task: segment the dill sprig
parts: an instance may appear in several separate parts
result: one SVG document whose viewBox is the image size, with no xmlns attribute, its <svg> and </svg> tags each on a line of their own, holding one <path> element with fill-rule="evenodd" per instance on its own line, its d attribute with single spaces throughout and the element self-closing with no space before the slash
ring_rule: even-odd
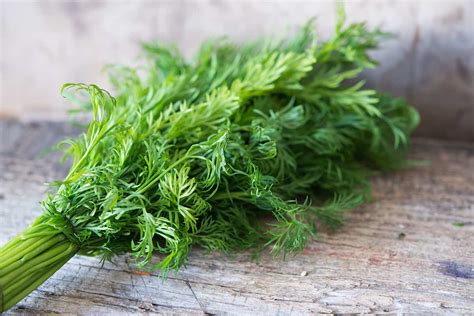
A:
<svg viewBox="0 0 474 316">
<path fill-rule="evenodd" d="M 343 223 L 343 213 L 369 200 L 370 186 L 367 177 L 377 171 L 389 170 L 403 165 L 410 134 L 418 123 L 418 113 L 404 101 L 366 88 L 358 76 L 363 70 L 377 66 L 368 54 L 385 34 L 377 30 L 369 31 L 363 23 L 346 25 L 341 13 L 334 37 L 318 44 L 310 22 L 294 38 L 271 43 L 266 41 L 238 45 L 223 39 L 206 42 L 192 61 L 187 61 L 177 50 L 154 43 L 143 44 L 147 65 L 139 69 L 120 66 L 108 67 L 115 96 L 95 85 L 67 84 L 62 89 L 70 95 L 87 93 L 91 100 L 81 105 L 92 112 L 92 120 L 82 136 L 62 142 L 67 157 L 72 158 L 72 167 L 64 180 L 56 183 L 57 189 L 42 202 L 44 214 L 20 235 L 0 250 L 0 289 L 3 299 L 2 310 L 9 308 L 40 284 L 77 252 L 110 260 L 114 254 L 127 252 L 135 256 L 138 267 L 145 269 L 160 269 L 164 275 L 183 266 L 193 245 L 230 253 L 240 249 L 268 247 L 275 255 L 300 251 L 322 225 L 334 228 Z M 151 264 L 153 252 L 163 253 L 163 259 L 157 263 Z M 39 251 L 34 245 L 45 245 Z M 35 261 L 27 267 L 24 263 Z"/>
</svg>

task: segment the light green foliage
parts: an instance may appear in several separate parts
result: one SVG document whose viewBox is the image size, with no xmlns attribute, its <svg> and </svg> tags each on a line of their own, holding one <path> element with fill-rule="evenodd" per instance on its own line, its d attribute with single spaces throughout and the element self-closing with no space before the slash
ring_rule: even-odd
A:
<svg viewBox="0 0 474 316">
<path fill-rule="evenodd" d="M 391 169 L 402 165 L 410 134 L 419 122 L 417 112 L 402 100 L 390 97 L 366 88 L 357 76 L 365 69 L 376 66 L 366 52 L 375 47 L 383 32 L 367 30 L 362 23 L 345 26 L 342 16 L 332 39 L 318 44 L 309 22 L 294 39 L 273 43 L 237 45 L 224 40 L 211 41 L 204 44 L 193 62 L 186 61 L 177 50 L 152 43 L 143 45 L 149 62 L 145 71 L 115 66 L 109 68 L 116 98 L 95 85 L 67 84 L 64 90 L 89 93 L 93 119 L 82 137 L 64 142 L 73 161 L 70 173 L 58 186 L 57 192 L 44 201 L 43 224 L 63 232 L 80 247 L 81 253 L 110 259 L 114 253 L 132 252 L 141 268 L 148 267 L 154 251 L 165 254 L 164 259 L 152 268 L 160 268 L 164 272 L 183 266 L 192 245 L 199 245 L 209 250 L 235 251 L 239 249 L 269 247 L 275 254 L 300 251 L 321 224 L 335 228 L 341 224 L 344 211 L 355 207 L 368 200 L 370 188 L 366 177 L 375 171 Z"/>
</svg>

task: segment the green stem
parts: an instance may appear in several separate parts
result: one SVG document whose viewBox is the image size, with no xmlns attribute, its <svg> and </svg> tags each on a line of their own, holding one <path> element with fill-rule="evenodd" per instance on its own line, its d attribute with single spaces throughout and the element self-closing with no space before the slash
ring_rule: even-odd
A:
<svg viewBox="0 0 474 316">
<path fill-rule="evenodd" d="M 31 238 L 26 241 L 25 241 L 24 245 L 23 252 L 19 253 L 15 253 L 14 257 L 10 257 L 4 258 L 7 260 L 1 260 L 0 264 L 0 268 L 2 268 L 6 266 L 8 266 L 10 260 L 14 260 L 23 255 L 25 251 L 26 252 L 28 251 L 29 247 L 34 248 L 35 248 L 37 244 L 42 241 L 38 238 Z M 3 247 L 0 253 L 0 258 L 3 258 L 2 259 L 6 256 L 7 252 L 15 248 L 15 245 L 21 240 L 21 236 L 17 236 L 16 238 Z"/>
<path fill-rule="evenodd" d="M 16 282 L 17 278 L 21 277 L 49 265 L 57 261 L 63 257 L 65 252 L 69 249 L 70 243 L 66 241 L 55 245 L 46 251 L 37 256 L 30 260 L 19 260 L 20 265 L 17 265 L 15 269 L 8 271 L 4 277 L 0 278 L 0 282 L 4 287 L 8 287 L 12 283 Z"/>
<path fill-rule="evenodd" d="M 251 197 L 250 196 L 248 192 L 224 192 L 216 194 L 212 197 L 213 200 L 217 200 L 236 199 L 247 200 Z"/>
<path fill-rule="evenodd" d="M 19 252 L 15 255 L 8 259 L 8 255 L 0 256 L 0 260 L 3 262 L 0 265 L 0 279 L 5 274 L 13 270 L 23 262 L 41 253 L 45 250 L 51 247 L 57 243 L 65 239 L 62 234 L 58 234 L 46 242 L 44 239 L 40 239 L 36 237 L 37 241 L 29 246 L 27 240 L 22 246 L 24 247 L 22 251 Z M 6 256 L 5 260 L 2 259 Z"/>
<path fill-rule="evenodd" d="M 77 253 L 79 247 L 66 238 L 64 234 L 60 232 L 52 233 L 51 227 L 46 226 L 40 227 L 33 224 L 9 243 L 0 249 L 0 313 L 12 307 L 54 274 L 58 270 L 71 258 Z M 35 234 L 28 234 L 32 232 L 33 230 Z"/>
<path fill-rule="evenodd" d="M 21 277 L 14 285 L 7 287 L 3 293 L 4 298 L 7 299 L 10 297 L 12 297 L 17 294 L 23 289 L 28 287 L 31 283 L 38 279 L 41 275 L 41 272 L 37 272 L 32 275 L 26 275 Z"/>
</svg>

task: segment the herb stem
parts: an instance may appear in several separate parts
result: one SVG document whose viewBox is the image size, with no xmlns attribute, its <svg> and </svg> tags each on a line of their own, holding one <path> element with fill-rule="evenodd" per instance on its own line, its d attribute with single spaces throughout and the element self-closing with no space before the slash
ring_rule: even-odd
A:
<svg viewBox="0 0 474 316">
<path fill-rule="evenodd" d="M 49 227 L 43 226 L 45 231 L 41 235 L 41 231 L 34 225 L 29 227 L 10 242 L 0 252 L 0 288 L 0 313 L 13 306 L 50 277 L 71 258 L 77 253 L 79 247 L 67 239 L 64 234 L 60 232 L 52 235 Z M 35 234 L 30 236 L 28 233 L 34 230 Z"/>
<path fill-rule="evenodd" d="M 217 194 L 212 197 L 213 200 L 220 200 L 231 199 L 229 200 L 235 199 L 246 200 L 250 197 L 249 193 L 245 192 L 223 192 Z"/>
</svg>

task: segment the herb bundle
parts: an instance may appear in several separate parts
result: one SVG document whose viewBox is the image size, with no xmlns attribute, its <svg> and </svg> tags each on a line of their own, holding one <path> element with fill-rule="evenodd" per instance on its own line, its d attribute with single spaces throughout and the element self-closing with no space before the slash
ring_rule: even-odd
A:
<svg viewBox="0 0 474 316">
<path fill-rule="evenodd" d="M 383 33 L 368 30 L 364 24 L 345 25 L 341 15 L 336 27 L 335 35 L 326 42 L 317 43 L 310 22 L 291 40 L 236 45 L 224 39 L 204 43 L 194 61 L 187 62 L 176 50 L 152 43 L 143 45 L 148 63 L 146 68 L 110 67 L 116 98 L 96 85 L 66 84 L 62 90 L 87 92 L 91 100 L 84 106 L 92 111 L 93 119 L 80 137 L 62 142 L 73 161 L 70 171 L 63 181 L 56 183 L 56 190 L 42 202 L 43 215 L 0 250 L 0 311 L 7 310 L 41 284 L 77 253 L 111 259 L 114 254 L 128 252 L 136 258 L 138 267 L 144 269 L 160 269 L 163 274 L 183 266 L 192 246 L 197 245 L 210 251 L 232 252 L 240 249 L 268 247 L 275 254 L 293 253 L 302 249 L 321 224 L 333 228 L 341 224 L 343 212 L 369 200 L 370 186 L 367 177 L 375 171 L 392 169 L 402 165 L 410 134 L 418 123 L 418 113 L 402 100 L 364 88 L 364 82 L 358 79 L 360 72 L 377 64 L 366 53 L 376 47 Z M 154 252 L 163 253 L 163 259 L 157 264 L 150 264 Z"/>
</svg>

